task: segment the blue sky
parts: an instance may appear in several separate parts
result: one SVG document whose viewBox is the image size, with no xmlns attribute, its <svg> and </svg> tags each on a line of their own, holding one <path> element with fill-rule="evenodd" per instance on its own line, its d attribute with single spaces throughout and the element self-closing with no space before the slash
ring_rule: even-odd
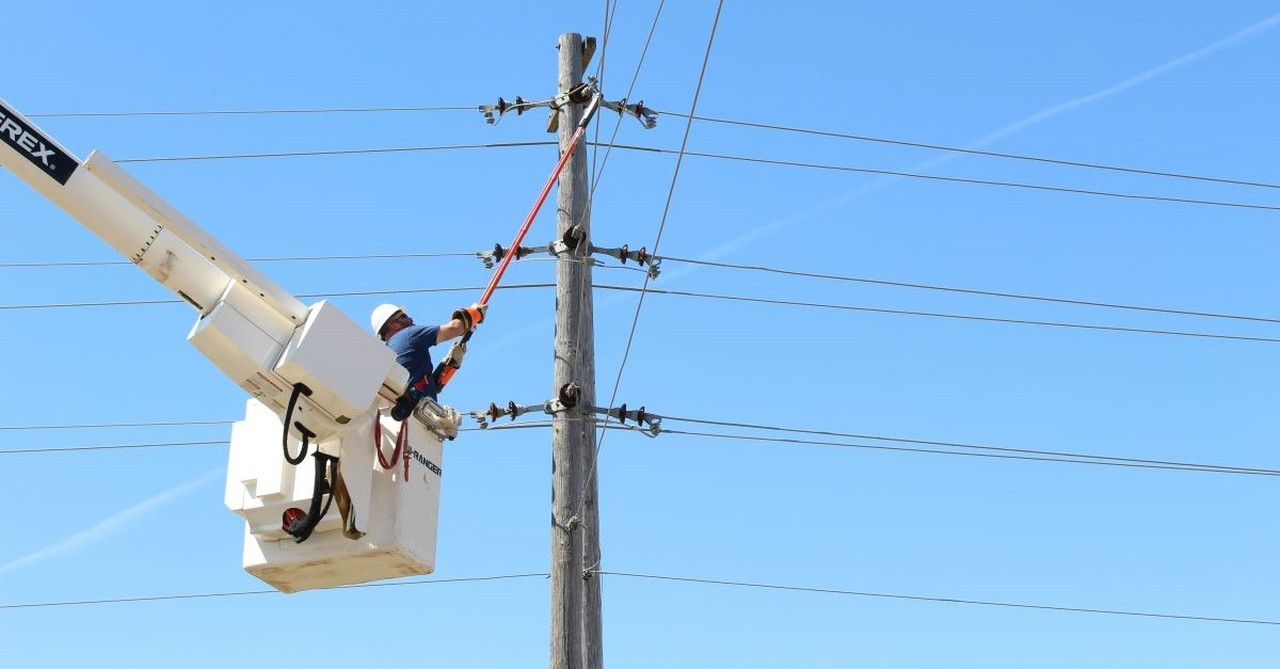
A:
<svg viewBox="0 0 1280 669">
<path fill-rule="evenodd" d="M 476 105 L 554 95 L 557 36 L 574 31 L 601 39 L 602 90 L 663 111 L 655 130 L 605 112 L 598 117 L 592 231 L 597 246 L 646 247 L 667 258 L 636 316 L 643 274 L 606 257 L 595 271 L 597 396 L 666 416 L 659 438 L 610 430 L 599 451 L 606 663 L 612 667 L 1131 667 L 1271 666 L 1278 630 L 1275 503 L 1278 314 L 1273 301 L 1280 175 L 1275 168 L 1280 8 L 1272 3 L 727 3 L 716 23 L 716 2 L 574 2 L 544 7 L 500 0 L 489 3 L 276 4 L 34 3 L 0 45 L 0 96 L 81 157 L 98 148 L 303 301 L 330 299 L 360 322 L 380 301 L 401 301 L 423 322 L 477 299 L 490 274 L 473 254 L 510 241 L 557 158 L 550 146 L 426 150 L 430 147 L 546 141 L 544 109 L 485 125 Z M 468 430 L 446 447 L 437 573 L 381 587 L 276 595 L 240 569 L 242 522 L 221 505 L 230 421 L 242 416 L 245 395 L 184 340 L 196 314 L 15 177 L 0 173 L 0 402 L 0 486 L 8 531 L 0 545 L 0 666 L 224 666 L 233 663 L 412 662 L 451 667 L 542 666 L 548 655 L 549 430 Z M 444 401 L 463 411 L 551 398 L 553 290 L 554 264 L 533 256 L 513 266 Z M 1263 474 L 990 457 L 1029 451 L 1251 468 Z M 943 151 L 872 138 L 1244 182 L 1250 185 Z M 696 90 L 696 116 L 825 132 L 821 135 L 698 120 L 675 170 Z M 75 115 L 83 113 L 306 110 L 318 113 Z M 548 206 L 525 243 L 546 244 L 556 227 Z M 1073 300 L 1014 299 L 951 289 Z"/>
</svg>

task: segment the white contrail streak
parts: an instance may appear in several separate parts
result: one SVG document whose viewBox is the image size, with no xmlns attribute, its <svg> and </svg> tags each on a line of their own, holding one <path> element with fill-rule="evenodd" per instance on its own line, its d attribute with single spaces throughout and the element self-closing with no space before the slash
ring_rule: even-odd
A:
<svg viewBox="0 0 1280 669">
<path fill-rule="evenodd" d="M 1069 111 L 1121 93 L 1150 80 L 1208 57 L 1268 30 L 1280 22 L 1280 13 L 1207 46 L 1162 64 L 1102 90 L 1052 106 L 998 130 L 975 142 L 966 148 L 977 148 Z"/>
<path fill-rule="evenodd" d="M 1148 81 L 1203 59 L 1262 33 L 1280 24 L 1280 14 L 1276 14 L 1209 45 L 1159 65 L 1104 89 L 1051 106 L 1007 125 L 969 144 L 966 148 L 976 149 L 1065 113 L 1122 93 Z M 701 256 L 701 260 L 712 260 L 726 255 L 734 249 L 755 240 L 796 224 L 813 215 L 874 191 L 882 189 L 908 177 L 882 176 L 841 195 L 813 205 L 782 219 L 763 224 L 746 232 Z M 908 171 L 917 171 L 938 166 L 957 158 L 960 154 L 950 153 L 913 165 Z"/>
<path fill-rule="evenodd" d="M 196 489 L 221 476 L 226 469 L 219 467 L 205 473 L 193 480 L 160 493 L 136 505 L 107 518 L 87 529 L 63 540 L 11 561 L 0 566 L 0 575 L 31 565 L 46 559 L 74 552 L 108 537 L 144 515 L 151 510 Z"/>
</svg>

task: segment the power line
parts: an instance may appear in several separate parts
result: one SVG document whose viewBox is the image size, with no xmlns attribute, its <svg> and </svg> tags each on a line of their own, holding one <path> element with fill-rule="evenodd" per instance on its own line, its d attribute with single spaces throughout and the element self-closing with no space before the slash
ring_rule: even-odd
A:
<svg viewBox="0 0 1280 669">
<path fill-rule="evenodd" d="M 656 255 L 663 234 L 673 200 L 675 188 L 692 127 L 692 116 L 697 108 L 723 6 L 725 0 L 719 0 L 709 36 L 690 108 L 690 120 L 686 125 L 660 221 L 653 248 Z M 609 405 L 613 405 L 619 391 L 623 374 L 631 351 L 646 293 L 652 276 L 646 273 L 640 292 L 627 339 L 615 379 Z M 588 473 L 584 480 L 590 482 L 594 474 L 602 447 L 607 432 L 602 432 L 592 455 Z M 606 416 L 605 426 L 609 422 Z"/>
<path fill-rule="evenodd" d="M 18 454 L 34 454 L 89 451 L 96 451 L 169 447 L 177 447 L 211 445 L 226 445 L 230 443 L 225 439 L 219 440 L 176 442 L 165 442 L 130 444 L 59 447 L 12 449 L 0 449 L 0 456 Z"/>
<path fill-rule="evenodd" d="M 318 255 L 304 256 L 287 256 L 244 258 L 249 262 L 296 262 L 319 261 L 364 260 L 441 258 L 450 257 L 476 257 L 477 253 L 374 253 L 369 254 Z M 102 260 L 100 261 L 46 261 L 24 262 L 0 262 L 0 268 L 43 268 L 134 265 L 134 263 L 124 260 Z"/>
<path fill-rule="evenodd" d="M 186 304 L 184 300 L 176 299 L 134 300 L 66 303 L 47 303 L 16 305 L 0 305 L 0 311 L 46 309 L 105 307 L 162 305 L 175 304 Z M 301 299 L 317 299 L 341 297 L 378 296 L 416 294 L 470 292 L 483 289 L 483 287 L 468 286 L 466 287 L 399 289 L 313 293 L 301 293 L 294 295 Z M 501 286 L 496 290 L 507 290 L 555 287 L 552 283 L 537 283 L 535 284 L 508 284 Z"/>
<path fill-rule="evenodd" d="M 985 185 L 1137 200 L 1275 211 L 1280 211 L 1280 206 L 1139 194 L 1084 189 L 1015 182 L 935 175 L 880 169 L 833 165 L 796 161 L 760 158 L 705 152 L 684 151 L 684 155 L 715 159 L 821 170 L 902 177 L 975 185 Z M 673 155 L 676 151 L 664 148 L 617 144 L 616 148 L 634 151 Z"/>
<path fill-rule="evenodd" d="M 822 170 L 902 177 L 975 185 L 984 185 L 1116 198 L 1136 200 L 1273 211 L 1280 211 L 1280 206 L 1094 190 L 1025 183 L 915 173 L 890 170 L 751 157 L 715 153 L 668 149 L 635 145 L 611 144 L 615 148 L 650 153 L 683 155 L 715 159 Z M 454 150 L 551 146 L 558 144 L 550 141 L 520 142 L 355 149 L 249 153 L 194 156 L 150 157 L 117 159 L 117 163 L 147 163 L 209 161 L 222 160 L 381 154 Z"/>
<path fill-rule="evenodd" d="M 1242 320 L 1276 324 L 1280 324 L 1280 319 L 1155 307 L 1132 305 L 1075 299 L 1039 296 L 1024 294 L 953 287 L 847 276 L 824 273 L 778 269 L 761 266 L 736 264 L 662 256 L 662 261 L 732 269 L 738 269 L 801 277 L 946 292 L 1063 304 L 1201 317 Z"/>
<path fill-rule="evenodd" d="M 464 111 L 475 111 L 477 106 L 409 106 L 403 107 L 314 108 L 270 109 L 159 111 L 78 112 L 61 112 L 28 114 L 28 118 L 72 118 L 95 117 L 156 117 L 171 116 L 266 115 L 358 113 Z"/>
<path fill-rule="evenodd" d="M 364 149 L 322 150 L 287 152 L 273 152 L 193 156 L 129 158 L 115 160 L 116 163 L 148 163 L 272 158 L 383 154 L 396 153 L 478 149 L 554 146 L 557 142 L 545 141 L 530 141 L 528 142 L 517 142 L 400 147 Z"/>
<path fill-rule="evenodd" d="M 109 604 L 202 599 L 248 596 L 282 594 L 275 590 L 252 590 L 205 593 L 129 597 L 106 599 L 82 600 L 12 604 L 0 604 L 0 609 L 20 609 Z M 366 583 L 321 589 L 328 590 L 339 590 L 381 587 L 393 587 L 481 582 L 539 577 L 544 578 L 549 576 L 545 573 L 525 573 L 505 575 L 391 582 L 387 583 Z"/>
<path fill-rule="evenodd" d="M 235 420 L 188 420 L 184 421 L 123 422 L 119 423 L 34 425 L 20 425 L 0 426 L 0 431 L 55 430 L 84 429 L 124 428 L 147 427 L 198 426 L 215 425 L 231 425 Z"/>
<path fill-rule="evenodd" d="M 795 586 L 714 579 L 692 578 L 597 569 L 593 574 L 629 578 L 798 592 L 904 600 L 934 603 L 948 603 L 1050 611 L 1209 622 L 1279 626 L 1278 621 L 1094 608 L 1004 602 L 958 598 Z M 147 596 L 8 604 L 0 604 L 0 609 L 22 609 L 188 600 L 268 595 L 280 595 L 275 589 Z M 489 576 L 357 584 L 326 589 L 335 590 L 485 582 L 548 577 L 546 572 Z"/>
<path fill-rule="evenodd" d="M 639 57 L 624 99 L 630 99 L 654 36 L 666 0 L 660 0 L 644 44 Z M 594 174 L 588 199 L 589 207 L 593 201 L 594 193 L 599 183 L 622 124 L 623 117 L 620 112 L 598 170 L 593 166 Z M 597 122 L 596 129 L 596 135 L 598 140 L 600 126 Z M 597 140 L 593 145 L 598 151 L 599 145 Z M 603 68 L 603 57 L 601 63 L 601 71 Z"/>
<path fill-rule="evenodd" d="M 986 322 L 1027 325 L 1099 331 L 1165 335 L 1271 343 L 1280 343 L 1280 339 L 1264 337 L 1125 327 L 1023 319 L 1017 319 L 882 308 L 737 296 L 648 288 L 648 293 L 719 300 L 770 304 L 897 315 L 904 315 Z M 638 292 L 642 289 L 624 286 L 596 285 L 597 289 L 631 292 Z"/>
<path fill-rule="evenodd" d="M 665 255 L 660 257 L 662 261 L 721 268 L 754 271 L 790 276 L 972 295 L 1123 310 L 1280 324 L 1280 319 L 1275 318 L 1127 304 L 1026 294 L 850 276 L 827 273 L 693 259 Z M 441 258 L 456 257 L 476 257 L 475 252 L 457 252 L 453 253 L 387 253 L 264 257 L 246 258 L 251 262 L 282 262 Z M 96 266 L 133 266 L 131 262 L 123 260 L 97 261 L 43 261 L 0 263 L 0 268 L 46 268 Z"/>
<path fill-rule="evenodd" d="M 1280 211 L 1280 206 L 1094 190 L 1025 183 L 923 174 L 890 170 L 751 157 L 705 152 L 688 151 L 684 148 L 678 150 L 614 143 L 611 147 L 628 150 L 662 154 L 673 154 L 734 161 L 812 169 L 903 177 L 975 185 L 984 185 L 1137 200 L 1273 211 Z M 223 160 L 380 154 L 494 148 L 515 148 L 557 145 L 552 141 L 519 142 L 355 149 L 249 153 L 194 156 L 150 157 L 117 159 L 116 163 L 146 163 L 208 161 Z"/>
<path fill-rule="evenodd" d="M 1060 457 L 995 453 L 983 453 L 898 446 L 889 446 L 805 439 L 724 434 L 670 429 L 664 428 L 663 433 L 735 440 L 838 447 L 897 452 L 902 452 L 1009 460 L 1068 463 L 1132 468 L 1264 476 L 1280 476 L 1280 470 L 1253 469 L 1202 464 L 1163 464 L 1159 461 L 1148 461 L 1131 458 L 1115 458 L 1083 454 L 1071 457 Z M 993 450 L 1030 453 L 1035 452 L 1021 449 L 968 446 L 971 448 L 987 448 Z"/>
<path fill-rule="evenodd" d="M 988 600 L 982 600 L 837 589 L 794 586 L 672 576 L 601 570 L 592 573 L 603 575 L 676 582 L 777 590 L 818 594 L 829 594 L 938 603 L 947 603 L 1049 611 L 1191 621 L 1275 626 L 1280 625 L 1280 621 L 1256 619 L 1221 617 L 1109 609 L 1004 602 Z"/>
<path fill-rule="evenodd" d="M 870 136 L 819 130 L 780 125 L 702 116 L 693 116 L 694 120 L 720 124 L 784 131 L 819 136 L 886 144 L 982 156 L 1026 161 L 1152 176 L 1165 177 L 1233 185 L 1280 189 L 1280 184 L 1162 171 L 1052 158 L 1000 152 Z M 677 112 L 658 112 L 667 115 L 682 117 L 688 116 Z"/>
<path fill-rule="evenodd" d="M 1129 167 L 1089 162 L 967 148 L 940 144 L 880 137 L 733 119 L 696 115 L 692 115 L 692 120 L 720 124 L 797 133 L 810 135 L 982 156 L 1153 176 L 1273 189 L 1280 188 L 1280 184 Z M 477 106 L 413 106 L 326 108 L 293 108 L 271 109 L 85 112 L 62 112 L 27 114 L 31 118 L 142 117 L 227 116 L 351 114 L 366 113 L 407 113 L 450 111 L 475 111 Z M 691 114 L 657 110 L 659 114 L 689 119 Z M 640 60 L 644 59 L 643 51 Z"/>
<path fill-rule="evenodd" d="M 1280 343 L 1280 339 L 1275 338 L 1159 329 L 1140 328 L 1026 319 L 1018 319 L 883 308 L 740 296 L 661 289 L 596 284 L 595 289 L 629 292 L 637 292 L 704 299 L 828 309 L 835 310 L 951 319 L 978 322 L 984 322 L 1138 334 L 1147 334 L 1268 343 Z M 181 299 L 165 299 L 67 303 L 51 303 L 16 305 L 0 305 L 0 311 L 76 308 L 136 306 L 170 304 L 186 304 Z M 375 296 L 460 292 L 472 292 L 480 288 L 468 287 L 405 289 L 312 293 L 301 293 L 296 296 L 303 299 L 322 299 L 340 297 Z M 507 290 L 555 287 L 549 283 L 509 284 L 498 289 Z"/>
<path fill-rule="evenodd" d="M 837 437 L 843 439 L 860 439 L 982 451 L 986 453 L 893 446 L 885 446 L 839 441 L 717 433 L 662 428 L 659 434 L 673 434 L 734 440 L 803 445 L 831 446 L 861 449 L 1049 462 L 1057 462 L 1184 471 L 1270 476 L 1280 476 L 1280 470 L 1202 463 L 1134 458 L 1083 453 L 994 446 L 967 443 L 786 427 L 671 416 L 663 416 L 663 421 L 680 422 L 797 434 Z M 225 445 L 229 443 L 225 438 L 219 440 L 38 448 L 0 450 L 0 456 L 11 454 L 31 454 L 135 449 L 140 448 L 209 445 Z M 549 420 L 482 427 L 462 428 L 462 431 L 496 431 L 552 427 L 553 423 Z M 635 427 L 604 423 L 598 427 L 603 430 L 622 430 L 635 431 Z M 35 429 L 31 426 L 0 427 L 0 428 L 1 429 Z M 86 427 L 82 426 L 43 426 L 47 429 Z M 143 423 L 135 425 L 169 425 L 182 423 Z M 219 421 L 211 424 L 229 423 L 232 421 Z"/>
</svg>

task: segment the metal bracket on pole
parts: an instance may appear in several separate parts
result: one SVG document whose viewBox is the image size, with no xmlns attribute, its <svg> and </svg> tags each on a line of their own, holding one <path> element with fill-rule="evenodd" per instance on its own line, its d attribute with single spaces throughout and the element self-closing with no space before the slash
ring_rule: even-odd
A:
<svg viewBox="0 0 1280 669">
<path fill-rule="evenodd" d="M 586 240 L 586 231 L 580 226 L 574 225 L 566 229 L 560 239 L 549 244 L 549 253 L 558 257 L 563 254 L 575 252 Z"/>
<path fill-rule="evenodd" d="M 569 90 L 558 95 L 549 101 L 550 112 L 547 124 L 547 133 L 556 133 L 559 128 L 559 108 L 571 103 L 578 104 L 584 104 L 590 101 L 593 95 L 598 92 L 596 86 L 596 81 L 594 77 L 589 77 L 586 81 L 578 84 Z"/>
</svg>

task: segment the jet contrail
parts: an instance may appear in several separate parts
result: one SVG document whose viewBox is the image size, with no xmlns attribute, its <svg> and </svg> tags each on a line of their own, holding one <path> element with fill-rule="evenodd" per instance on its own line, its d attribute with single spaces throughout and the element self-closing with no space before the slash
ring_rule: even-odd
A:
<svg viewBox="0 0 1280 669">
<path fill-rule="evenodd" d="M 998 130 L 975 142 L 966 148 L 977 148 L 985 145 L 1073 109 L 1116 95 L 1152 79 L 1200 60 L 1268 30 L 1280 22 L 1280 13 L 1207 46 L 1157 66 L 1105 89 L 1052 106 Z"/>
<path fill-rule="evenodd" d="M 22 557 L 18 558 L 0 566 L 0 575 L 13 571 L 48 558 L 67 554 L 76 551 L 103 539 L 126 526 L 154 508 L 194 490 L 221 476 L 225 469 L 220 467 L 205 473 L 193 480 L 160 493 L 136 505 L 114 515 L 79 533 Z"/>
<path fill-rule="evenodd" d="M 1104 89 L 1051 106 L 1007 125 L 969 144 L 965 148 L 979 148 L 1062 114 L 1119 94 L 1148 81 L 1203 59 L 1262 33 L 1280 24 L 1280 14 L 1276 14 L 1209 45 L 1159 65 Z M 870 192 L 881 189 L 907 177 L 885 176 L 864 184 L 849 192 L 814 205 L 782 219 L 761 225 L 746 232 L 705 254 L 700 259 L 709 260 L 723 256 L 733 249 L 757 238 L 790 226 L 816 213 Z M 908 169 L 914 171 L 934 167 L 958 158 L 958 154 L 951 153 L 924 161 Z"/>
</svg>

